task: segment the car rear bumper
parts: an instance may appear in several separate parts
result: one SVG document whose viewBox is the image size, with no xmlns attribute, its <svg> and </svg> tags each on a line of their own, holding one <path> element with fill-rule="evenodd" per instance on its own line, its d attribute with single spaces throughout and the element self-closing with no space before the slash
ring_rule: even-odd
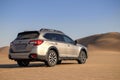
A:
<svg viewBox="0 0 120 80">
<path fill-rule="evenodd" d="M 46 61 L 47 57 L 46 59 L 46 56 L 42 55 L 40 55 L 36 54 L 36 55 L 38 55 L 37 56 L 33 58 L 32 56 L 31 58 L 31 54 L 34 54 L 36 53 L 31 53 L 12 53 L 8 55 L 9 59 L 14 60 L 23 60 L 27 59 L 25 60 L 38 61 Z"/>
</svg>

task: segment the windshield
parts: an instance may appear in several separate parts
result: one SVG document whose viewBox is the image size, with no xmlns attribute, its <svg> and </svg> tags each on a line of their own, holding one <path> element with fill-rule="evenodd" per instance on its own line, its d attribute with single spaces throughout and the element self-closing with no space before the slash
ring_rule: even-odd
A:
<svg viewBox="0 0 120 80">
<path fill-rule="evenodd" d="M 17 39 L 17 40 L 20 39 L 31 39 L 38 38 L 39 34 L 39 32 L 35 31 L 29 31 L 27 32 L 23 32 L 18 34 Z"/>
</svg>

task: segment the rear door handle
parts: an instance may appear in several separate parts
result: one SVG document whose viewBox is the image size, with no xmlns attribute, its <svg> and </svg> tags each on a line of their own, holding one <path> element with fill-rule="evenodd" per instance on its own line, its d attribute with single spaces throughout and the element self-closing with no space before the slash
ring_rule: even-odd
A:
<svg viewBox="0 0 120 80">
<path fill-rule="evenodd" d="M 70 47 L 70 44 L 68 44 L 68 47 Z"/>
<path fill-rule="evenodd" d="M 57 45 L 57 42 L 55 42 L 55 45 Z"/>
</svg>

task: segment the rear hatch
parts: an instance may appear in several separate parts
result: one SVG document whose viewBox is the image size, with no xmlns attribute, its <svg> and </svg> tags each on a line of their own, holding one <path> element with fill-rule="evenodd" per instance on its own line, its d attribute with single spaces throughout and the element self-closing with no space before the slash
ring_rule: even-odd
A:
<svg viewBox="0 0 120 80">
<path fill-rule="evenodd" d="M 39 35 L 40 35 L 38 31 L 25 31 L 27 32 L 22 32 L 18 34 L 17 38 L 12 42 L 11 41 L 11 46 L 10 51 L 14 53 L 19 53 L 26 52 L 30 52 L 34 46 L 31 44 L 30 43 L 31 41 L 36 40 L 38 39 Z"/>
</svg>

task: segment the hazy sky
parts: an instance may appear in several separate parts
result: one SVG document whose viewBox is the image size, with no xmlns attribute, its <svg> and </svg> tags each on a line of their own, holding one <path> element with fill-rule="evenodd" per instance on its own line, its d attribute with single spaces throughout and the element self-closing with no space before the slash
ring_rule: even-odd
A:
<svg viewBox="0 0 120 80">
<path fill-rule="evenodd" d="M 38 30 L 41 28 L 49 28 L 61 30 L 74 39 L 76 39 L 84 37 L 95 34 L 110 32 L 120 32 L 120 0 L 0 0 L 0 47 L 9 45 L 10 42 L 15 39 L 16 36 L 18 32 L 29 30 Z"/>
</svg>

